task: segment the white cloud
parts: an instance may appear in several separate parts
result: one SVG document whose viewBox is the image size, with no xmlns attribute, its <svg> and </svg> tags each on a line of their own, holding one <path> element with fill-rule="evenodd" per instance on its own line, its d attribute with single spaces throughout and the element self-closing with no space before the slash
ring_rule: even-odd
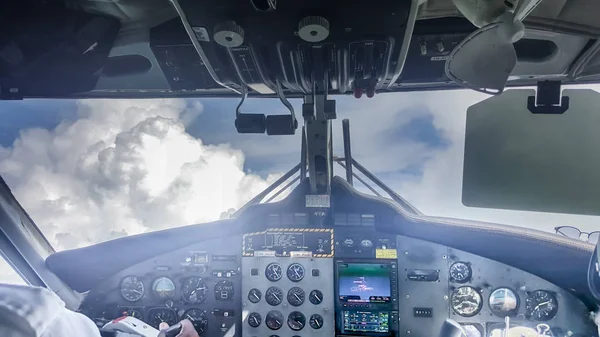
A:
<svg viewBox="0 0 600 337">
<path fill-rule="evenodd" d="M 65 122 L 53 130 L 34 129 L 24 130 L 12 148 L 3 149 L 0 158 L 0 173 L 5 179 L 20 202 L 56 248 L 60 250 L 82 246 L 126 235 L 219 219 L 223 212 L 239 207 L 267 186 L 272 177 L 265 179 L 243 172 L 244 153 L 226 145 L 208 146 L 185 132 L 185 123 L 201 112 L 201 105 L 189 107 L 181 100 L 89 100 L 77 102 L 81 118 L 74 122 Z"/>
</svg>

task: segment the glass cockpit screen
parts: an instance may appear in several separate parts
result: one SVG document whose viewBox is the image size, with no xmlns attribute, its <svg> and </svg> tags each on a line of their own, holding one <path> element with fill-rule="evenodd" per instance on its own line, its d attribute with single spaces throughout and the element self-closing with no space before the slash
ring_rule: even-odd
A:
<svg viewBox="0 0 600 337">
<path fill-rule="evenodd" d="M 338 278 L 339 300 L 345 302 L 372 303 L 383 303 L 390 302 L 391 298 L 391 289 L 390 268 L 389 264 L 348 263 L 347 263 L 339 265 Z"/>
</svg>

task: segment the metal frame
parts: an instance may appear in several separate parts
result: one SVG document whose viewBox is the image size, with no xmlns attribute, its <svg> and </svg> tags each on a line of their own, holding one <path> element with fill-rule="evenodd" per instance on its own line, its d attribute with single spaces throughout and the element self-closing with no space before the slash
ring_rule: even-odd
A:
<svg viewBox="0 0 600 337">
<path fill-rule="evenodd" d="M 45 266 L 45 256 L 56 252 L 41 231 L 35 224 L 18 202 L 4 181 L 0 177 L 0 254 L 26 282 L 32 285 L 48 288 L 57 294 L 65 303 L 66 307 L 72 310 L 78 309 L 83 297 L 70 288 Z"/>
<path fill-rule="evenodd" d="M 350 133 L 349 119 L 344 119 L 342 123 L 344 135 L 344 157 L 339 157 L 333 156 L 330 146 L 325 148 L 328 150 L 321 152 L 313 152 L 316 150 L 321 150 L 326 147 L 313 145 L 312 151 L 312 155 L 310 151 L 311 145 L 307 140 L 312 135 L 303 129 L 301 152 L 301 162 L 294 167 L 262 192 L 239 209 L 232 217 L 236 217 L 251 205 L 270 202 L 297 182 L 306 179 L 307 167 L 311 167 L 310 155 L 314 156 L 323 153 L 331 159 L 331 164 L 336 163 L 346 170 L 346 180 L 353 186 L 353 178 L 355 178 L 379 198 L 383 196 L 369 182 L 373 183 L 382 190 L 394 201 L 400 205 L 409 212 L 415 215 L 422 215 L 422 213 L 388 186 L 380 180 L 372 173 L 353 158 L 351 154 Z M 331 190 L 331 181 L 333 168 L 331 166 L 331 175 L 327 189 L 329 194 Z M 362 178 L 353 171 L 355 167 L 366 179 Z M 329 138 L 331 135 L 331 124 L 323 123 L 329 127 Z M 300 173 L 286 184 L 283 184 L 297 173 Z M 276 191 L 272 196 L 265 200 L 266 196 Z M 312 165 L 314 171 L 317 171 L 315 166 L 314 159 Z M 312 193 L 313 182 L 311 182 L 311 189 L 308 193 Z M 315 186 L 319 186 L 318 181 L 314 181 Z M 312 179 L 309 175 L 308 179 Z"/>
</svg>

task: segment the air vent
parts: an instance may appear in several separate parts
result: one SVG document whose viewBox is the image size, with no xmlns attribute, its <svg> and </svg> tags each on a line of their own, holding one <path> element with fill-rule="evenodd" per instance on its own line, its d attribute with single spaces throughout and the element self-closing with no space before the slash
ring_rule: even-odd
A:
<svg viewBox="0 0 600 337">
<path fill-rule="evenodd" d="M 558 50 L 558 46 L 552 41 L 547 40 L 529 39 L 522 39 L 514 44 L 518 60 L 522 62 L 544 62 L 555 55 Z"/>
</svg>

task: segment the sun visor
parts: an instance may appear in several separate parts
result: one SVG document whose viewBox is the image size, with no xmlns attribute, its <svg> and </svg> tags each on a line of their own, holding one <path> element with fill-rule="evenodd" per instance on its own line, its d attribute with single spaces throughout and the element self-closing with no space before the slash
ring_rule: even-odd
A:
<svg viewBox="0 0 600 337">
<path fill-rule="evenodd" d="M 508 90 L 501 95 L 492 97 L 470 107 L 467 112 L 462 199 L 463 205 L 471 207 L 592 215 L 600 215 L 600 94 L 590 89 L 563 90 L 561 103 L 570 105 L 565 112 L 555 106 L 549 110 L 536 106 L 536 90 Z M 560 97 L 557 90 L 556 100 Z"/>
</svg>

